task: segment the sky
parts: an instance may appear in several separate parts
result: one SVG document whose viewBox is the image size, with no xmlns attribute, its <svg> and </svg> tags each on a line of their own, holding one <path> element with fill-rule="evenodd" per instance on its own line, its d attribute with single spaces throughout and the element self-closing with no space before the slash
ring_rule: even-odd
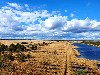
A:
<svg viewBox="0 0 100 75">
<path fill-rule="evenodd" d="M 0 0 L 0 39 L 26 39 L 49 40 L 53 39 L 68 40 L 100 40 L 100 4 L 100 0 Z"/>
</svg>

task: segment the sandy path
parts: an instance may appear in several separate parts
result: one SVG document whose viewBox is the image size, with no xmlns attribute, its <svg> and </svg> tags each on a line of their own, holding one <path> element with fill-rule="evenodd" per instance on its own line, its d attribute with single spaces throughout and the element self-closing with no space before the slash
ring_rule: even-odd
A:
<svg viewBox="0 0 100 75">
<path fill-rule="evenodd" d="M 72 60 L 71 56 L 73 55 L 73 46 L 69 43 L 67 42 L 65 51 L 66 49 L 67 52 L 67 68 L 66 75 L 72 75 L 71 68 L 71 58 Z"/>
</svg>

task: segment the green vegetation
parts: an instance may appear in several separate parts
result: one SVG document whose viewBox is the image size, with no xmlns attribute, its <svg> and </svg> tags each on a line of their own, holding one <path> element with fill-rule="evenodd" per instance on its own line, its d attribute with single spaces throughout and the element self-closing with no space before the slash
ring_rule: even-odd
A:
<svg viewBox="0 0 100 75">
<path fill-rule="evenodd" d="M 31 58 L 31 55 L 29 54 L 26 55 L 22 53 L 19 53 L 16 55 L 19 61 L 21 62 L 25 62 L 25 60 Z"/>
<path fill-rule="evenodd" d="M 43 42 L 43 45 L 49 45 L 47 43 Z"/>
<path fill-rule="evenodd" d="M 87 72 L 83 70 L 79 70 L 75 72 L 74 75 L 88 75 L 85 73 Z"/>
<path fill-rule="evenodd" d="M 8 46 L 3 44 L 0 44 L 0 52 L 4 53 L 4 50 L 5 52 L 8 48 Z"/>
<path fill-rule="evenodd" d="M 20 62 L 24 62 L 26 58 L 27 58 L 25 54 L 21 53 L 20 53 L 16 55 L 18 59 Z"/>
<path fill-rule="evenodd" d="M 10 54 L 4 54 L 3 57 L 4 60 L 9 60 L 13 61 L 15 57 L 11 54 L 13 53 L 8 53 Z"/>
<path fill-rule="evenodd" d="M 100 41 L 82 41 L 84 42 L 80 42 L 83 43 L 92 45 L 99 46 L 100 45 Z"/>
<path fill-rule="evenodd" d="M 13 44 L 10 44 L 9 46 L 2 44 L 0 44 L 0 68 L 6 68 L 4 67 L 11 68 L 11 65 L 10 67 L 8 63 L 11 63 L 11 61 L 17 60 L 21 62 L 23 62 L 27 59 L 31 58 L 31 55 L 29 54 L 26 55 L 22 52 L 26 51 L 26 47 L 23 45 L 18 43 L 16 44 L 11 43 Z M 32 49 L 35 50 L 37 49 L 37 46 L 36 45 L 32 45 Z M 26 44 L 26 42 L 21 42 L 24 44 Z M 14 55 L 15 52 L 16 55 Z M 17 53 L 16 54 L 16 52 L 17 52 Z"/>
<path fill-rule="evenodd" d="M 28 44 L 28 42 L 23 42 L 20 44 Z"/>
<path fill-rule="evenodd" d="M 31 55 L 29 54 L 27 54 L 27 58 L 31 58 Z"/>
<path fill-rule="evenodd" d="M 37 50 L 37 45 L 32 45 L 31 49 L 33 50 Z"/>
<path fill-rule="evenodd" d="M 3 56 L 0 56 L 0 68 L 4 68 L 5 66 Z"/>
<path fill-rule="evenodd" d="M 4 51 L 17 52 L 21 51 L 25 51 L 26 49 L 26 47 L 25 46 L 18 43 L 15 45 L 16 44 L 12 44 L 8 47 L 7 45 L 1 44 L 0 45 L 0 52 L 4 53 Z"/>
<path fill-rule="evenodd" d="M 27 48 L 31 48 L 29 50 L 37 50 L 37 44 L 23 45 L 25 44 L 29 44 L 26 42 L 22 42 L 21 44 L 17 43 L 18 44 L 13 44 L 13 43 L 8 46 L 0 43 L 0 69 L 3 68 L 10 71 L 11 72 L 13 72 L 15 69 L 15 65 L 13 65 L 12 61 L 17 60 L 20 62 L 24 62 L 29 59 L 31 58 L 31 57 L 30 53 L 26 54 L 25 55 L 26 50 L 28 50 Z M 32 42 L 31 41 L 31 43 L 32 43 Z"/>
<path fill-rule="evenodd" d="M 4 62 L 0 60 L 0 68 L 4 68 L 5 66 Z"/>
<path fill-rule="evenodd" d="M 14 52 L 25 51 L 26 49 L 26 47 L 25 46 L 18 43 L 16 45 L 12 44 L 10 45 L 8 49 L 10 52 Z"/>
</svg>

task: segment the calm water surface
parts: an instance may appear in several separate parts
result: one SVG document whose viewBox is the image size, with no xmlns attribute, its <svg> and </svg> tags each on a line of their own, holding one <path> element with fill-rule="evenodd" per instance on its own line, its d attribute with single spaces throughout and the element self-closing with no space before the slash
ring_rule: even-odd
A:
<svg viewBox="0 0 100 75">
<path fill-rule="evenodd" d="M 79 47 L 76 49 L 80 52 L 81 56 L 78 57 L 85 58 L 93 60 L 97 60 L 100 61 L 100 48 L 93 46 L 87 45 L 85 44 L 76 43 L 72 44 Z"/>
</svg>

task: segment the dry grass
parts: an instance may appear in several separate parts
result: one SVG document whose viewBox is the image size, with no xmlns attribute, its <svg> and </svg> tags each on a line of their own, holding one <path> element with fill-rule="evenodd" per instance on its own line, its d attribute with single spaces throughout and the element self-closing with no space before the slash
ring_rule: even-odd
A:
<svg viewBox="0 0 100 75">
<path fill-rule="evenodd" d="M 70 45 L 72 44 L 66 41 L 61 42 L 51 41 L 31 40 L 0 40 L 0 43 L 2 43 L 9 46 L 10 44 L 14 43 L 14 44 L 23 42 L 27 42 L 29 46 L 29 44 L 34 44 L 38 45 L 38 49 L 36 50 L 29 50 L 25 52 L 21 52 L 26 55 L 29 54 L 31 55 L 31 58 L 25 60 L 27 61 L 23 62 L 19 62 L 18 60 L 11 61 L 7 61 L 7 62 L 9 65 L 8 67 L 4 68 L 0 68 L 0 75 L 28 75 L 71 75 L 71 74 L 73 75 L 74 73 L 72 66 L 78 66 L 76 65 L 80 66 L 78 67 L 85 66 L 88 72 L 87 67 L 92 68 L 92 70 L 90 74 L 91 75 L 92 75 L 93 71 L 97 74 L 93 74 L 95 75 L 99 75 L 100 73 L 100 69 L 98 69 L 97 65 L 96 67 L 97 63 L 100 63 L 100 62 L 94 61 L 96 62 L 89 60 L 75 57 L 77 56 L 75 55 L 80 55 L 80 53 L 76 50 L 74 49 L 77 47 Z M 17 53 L 13 53 L 14 57 Z M 43 44 L 44 41 L 47 44 Z M 27 44 L 24 45 L 27 46 Z"/>
</svg>

